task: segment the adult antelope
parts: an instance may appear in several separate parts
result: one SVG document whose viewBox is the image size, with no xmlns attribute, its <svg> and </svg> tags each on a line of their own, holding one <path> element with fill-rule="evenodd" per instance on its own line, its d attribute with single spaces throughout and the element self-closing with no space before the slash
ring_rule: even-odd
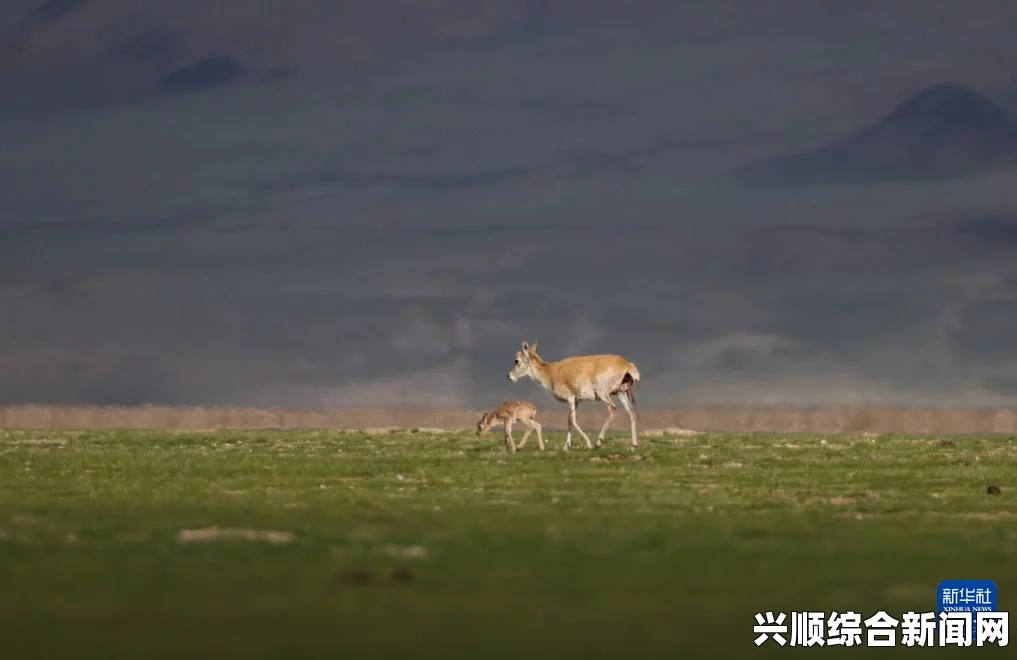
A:
<svg viewBox="0 0 1017 660">
<path fill-rule="evenodd" d="M 617 410 L 611 396 L 616 396 L 629 416 L 632 448 L 638 447 L 634 396 L 631 389 L 640 382 L 639 372 L 635 364 L 619 355 L 593 355 L 569 357 L 555 362 L 544 361 L 537 353 L 537 340 L 531 345 L 524 341 L 521 345 L 522 350 L 516 353 L 514 365 L 508 373 L 508 379 L 514 383 L 523 377 L 528 377 L 538 382 L 558 400 L 568 405 L 568 427 L 564 448 L 567 452 L 570 448 L 573 428 L 585 440 L 588 450 L 593 448 L 590 439 L 577 423 L 576 412 L 580 401 L 601 401 L 607 406 L 607 418 L 600 431 L 596 444 L 599 449 Z"/>
</svg>

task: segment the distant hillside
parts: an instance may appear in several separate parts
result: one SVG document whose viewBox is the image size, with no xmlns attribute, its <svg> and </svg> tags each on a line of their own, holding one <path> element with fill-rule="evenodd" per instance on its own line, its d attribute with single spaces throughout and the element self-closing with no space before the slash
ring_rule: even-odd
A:
<svg viewBox="0 0 1017 660">
<path fill-rule="evenodd" d="M 956 176 L 985 168 L 1017 165 L 1017 124 L 1000 104 L 963 85 L 945 83 L 925 88 L 904 101 L 875 123 L 831 144 L 807 152 L 783 156 L 754 163 L 740 173 L 754 180 L 788 182 L 873 180 L 882 179 L 931 179 Z"/>
<path fill-rule="evenodd" d="M 1017 114 L 1017 74 L 1011 78 L 1011 79 L 999 92 L 1000 101 L 1010 114 Z"/>
</svg>

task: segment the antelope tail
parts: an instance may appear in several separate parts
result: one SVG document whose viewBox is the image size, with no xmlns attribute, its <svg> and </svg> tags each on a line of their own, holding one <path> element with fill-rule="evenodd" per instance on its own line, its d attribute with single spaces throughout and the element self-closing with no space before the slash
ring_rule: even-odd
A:
<svg viewBox="0 0 1017 660">
<path fill-rule="evenodd" d="M 628 370 L 627 374 L 632 381 L 634 386 L 638 388 L 640 380 L 640 374 L 635 364 L 629 363 Z"/>
</svg>

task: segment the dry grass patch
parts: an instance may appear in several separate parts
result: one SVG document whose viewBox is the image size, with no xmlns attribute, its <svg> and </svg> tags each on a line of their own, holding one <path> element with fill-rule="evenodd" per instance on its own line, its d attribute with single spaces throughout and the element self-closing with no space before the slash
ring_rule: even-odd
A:
<svg viewBox="0 0 1017 660">
<path fill-rule="evenodd" d="M 292 532 L 271 530 L 262 530 L 243 528 L 221 528 L 214 526 L 197 529 L 181 529 L 177 535 L 177 540 L 182 543 L 188 543 L 238 539 L 256 541 L 262 541 L 274 544 L 292 543 L 296 537 Z"/>
</svg>

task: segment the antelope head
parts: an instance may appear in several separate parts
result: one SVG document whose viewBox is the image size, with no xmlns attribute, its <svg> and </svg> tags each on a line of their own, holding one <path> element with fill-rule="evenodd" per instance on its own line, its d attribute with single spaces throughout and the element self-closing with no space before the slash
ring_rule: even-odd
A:
<svg viewBox="0 0 1017 660">
<path fill-rule="evenodd" d="M 493 412 L 485 412 L 477 424 L 476 431 L 476 435 L 479 436 L 488 431 L 494 426 L 497 420 Z"/>
<path fill-rule="evenodd" d="M 534 359 L 538 357 L 536 352 L 537 344 L 535 340 L 532 345 L 525 341 L 521 345 L 521 351 L 516 352 L 513 366 L 508 373 L 508 378 L 512 383 L 517 382 L 519 378 L 528 376 L 532 378 L 536 376 Z"/>
</svg>

